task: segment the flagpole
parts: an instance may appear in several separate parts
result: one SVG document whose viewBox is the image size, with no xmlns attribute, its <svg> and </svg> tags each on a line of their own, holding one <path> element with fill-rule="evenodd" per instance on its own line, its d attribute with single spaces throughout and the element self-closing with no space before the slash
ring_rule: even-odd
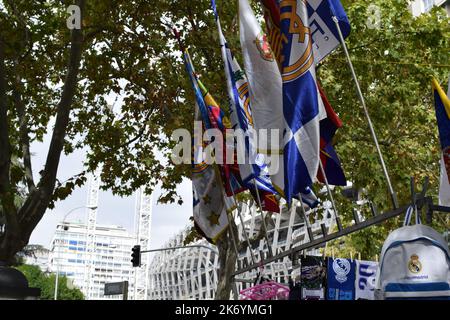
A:
<svg viewBox="0 0 450 320">
<path fill-rule="evenodd" d="M 233 244 L 234 249 L 237 257 L 237 262 L 239 262 L 239 252 L 237 246 L 236 237 L 234 231 L 232 227 L 232 220 L 231 220 L 229 215 L 232 214 L 227 212 L 227 217 L 229 226 L 229 230 L 232 238 Z M 233 219 L 234 221 L 234 216 Z"/>
<path fill-rule="evenodd" d="M 243 233 L 245 239 L 248 245 L 250 251 L 252 263 L 255 264 L 256 259 L 252 250 L 251 244 L 248 236 L 245 230 L 245 228 L 244 221 L 240 212 L 236 198 L 236 196 L 233 188 L 230 183 L 230 188 L 232 192 L 233 196 L 233 198 L 237 211 L 237 213 L 241 222 Z"/>
<path fill-rule="evenodd" d="M 267 227 L 265 219 L 265 217 L 261 202 L 258 187 L 257 189 L 256 179 L 254 179 L 255 192 L 256 192 L 258 204 L 261 211 L 262 226 L 264 230 L 264 237 L 266 241 L 268 247 L 268 251 L 270 256 L 273 256 L 272 248 L 271 247 L 268 237 Z"/>
<path fill-rule="evenodd" d="M 299 197 L 300 205 L 303 218 L 305 222 L 305 226 L 306 226 L 309 239 L 310 242 L 314 240 L 313 234 L 310 225 L 309 220 L 304 209 L 303 201 L 302 200 L 300 195 Z"/>
<path fill-rule="evenodd" d="M 337 17 L 333 16 L 332 18 L 337 28 L 339 35 L 341 44 L 342 44 L 347 60 L 347 61 L 352 73 L 352 76 L 356 85 L 357 92 L 362 106 L 366 117 L 368 122 L 372 137 L 374 141 L 382 168 L 386 179 L 393 204 L 394 208 L 398 208 L 398 204 L 397 197 L 393 188 L 383 157 L 376 134 L 363 96 L 362 91 L 353 66 L 346 44 Z"/>
<path fill-rule="evenodd" d="M 333 209 L 336 222 L 339 231 L 343 230 L 342 229 L 341 221 L 340 220 L 338 213 L 337 208 L 335 204 L 334 198 L 332 194 L 331 189 L 329 185 L 328 180 L 326 176 L 325 171 L 323 167 L 322 161 L 319 161 L 319 166 L 326 185 L 327 191 L 331 201 Z"/>
</svg>

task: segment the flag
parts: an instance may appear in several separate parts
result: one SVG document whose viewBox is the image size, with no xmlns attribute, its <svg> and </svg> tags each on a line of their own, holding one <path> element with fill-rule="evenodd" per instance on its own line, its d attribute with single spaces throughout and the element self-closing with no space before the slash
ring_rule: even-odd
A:
<svg viewBox="0 0 450 320">
<path fill-rule="evenodd" d="M 281 77 L 275 57 L 267 40 L 267 37 L 262 30 L 247 0 L 239 0 L 240 27 L 240 40 L 243 53 L 244 63 L 249 85 L 249 94 L 251 103 L 254 126 L 259 134 L 258 151 L 266 155 L 270 156 L 273 161 L 276 161 L 275 166 L 280 167 L 274 172 L 271 171 L 271 179 L 274 187 L 279 193 L 283 193 L 284 179 L 284 172 L 282 162 L 284 119 L 282 105 L 282 84 Z M 267 135 L 262 134 L 264 129 L 268 130 Z M 277 145 L 272 146 L 272 138 Z"/>
<path fill-rule="evenodd" d="M 342 127 L 342 122 L 331 106 L 322 88 L 318 85 L 320 94 L 326 110 L 327 116 L 326 118 L 320 121 L 320 157 L 327 180 L 329 184 L 334 185 L 346 186 L 347 182 L 337 154 L 332 144 L 333 142 L 333 138 L 338 128 Z M 326 183 L 321 170 L 319 170 L 317 177 L 320 182 Z"/>
<path fill-rule="evenodd" d="M 223 111 L 207 89 L 199 79 L 197 79 L 200 88 L 206 105 L 209 118 L 209 123 L 211 124 L 211 128 L 219 129 L 222 133 L 225 142 L 230 141 L 230 139 L 226 139 L 226 135 L 230 133 L 225 129 L 230 129 L 229 120 L 224 115 Z M 232 164 L 225 163 L 218 165 L 220 170 L 226 193 L 226 195 L 230 197 L 246 190 L 241 179 L 239 171 L 239 167 L 236 161 Z M 233 145 L 231 146 L 226 146 L 223 150 L 223 159 L 227 159 L 227 153 L 232 151 L 235 161 L 237 156 Z"/>
<path fill-rule="evenodd" d="M 194 160 L 192 172 L 193 194 L 193 215 L 196 227 L 198 227 L 207 240 L 214 244 L 228 226 L 228 221 L 227 214 L 234 209 L 232 199 L 226 196 L 223 191 L 221 177 L 216 165 L 209 165 L 202 162 L 198 163 Z M 194 159 L 198 159 L 199 155 L 202 151 L 202 148 L 194 148 Z"/>
<path fill-rule="evenodd" d="M 266 154 L 271 158 L 271 167 L 270 174 L 273 186 L 280 195 L 284 196 L 284 162 L 283 151 L 284 147 L 283 134 L 285 127 L 285 123 L 283 113 L 283 106 L 282 81 L 280 72 L 275 58 L 275 54 L 272 50 L 267 37 L 262 30 L 247 0 L 239 0 L 240 26 L 240 39 L 249 86 L 249 91 L 255 128 L 259 133 L 262 130 L 268 130 L 269 135 L 259 134 L 259 152 Z M 319 203 L 317 198 L 310 188 L 305 188 L 301 193 L 302 200 L 312 208 L 316 207 Z M 272 138 L 277 144 L 272 146 Z"/>
<path fill-rule="evenodd" d="M 450 206 L 450 100 L 435 78 L 432 82 L 435 104 L 435 108 L 440 140 L 441 148 L 442 152 L 441 157 L 440 187 L 439 196 L 439 204 L 445 206 Z M 448 96 L 450 96 L 450 82 L 449 84 Z"/>
<path fill-rule="evenodd" d="M 327 291 L 326 300 L 355 300 L 355 290 L 356 268 L 356 262 L 352 260 L 348 259 L 332 258 L 327 258 Z"/>
<path fill-rule="evenodd" d="M 284 153 L 285 184 L 284 189 L 287 202 L 291 202 L 292 197 L 313 184 L 318 171 L 320 158 L 320 134 L 319 121 L 326 117 L 326 112 L 321 99 L 316 82 L 315 67 L 311 31 L 309 27 L 307 7 L 304 1 L 299 0 L 295 1 L 280 1 L 280 18 L 281 36 L 287 41 L 283 45 L 281 71 L 283 86 L 283 112 L 286 124 L 284 140 L 285 144 Z"/>
<path fill-rule="evenodd" d="M 196 145 L 194 142 L 193 149 L 192 174 L 193 192 L 193 215 L 195 224 L 205 236 L 207 240 L 213 243 L 218 239 L 228 226 L 228 219 L 227 214 L 234 209 L 232 199 L 225 195 L 222 187 L 222 183 L 219 171 L 216 165 L 208 165 L 203 160 L 203 145 Z M 211 127 L 212 125 L 209 119 L 207 108 L 197 80 L 195 76 L 194 69 L 189 55 L 186 50 L 184 54 L 186 69 L 188 73 L 196 96 L 195 119 L 199 121 L 202 119 L 206 127 Z M 197 135 L 202 136 L 201 133 L 196 132 Z"/>
<path fill-rule="evenodd" d="M 348 18 L 342 5 L 339 0 L 307 0 L 308 9 L 309 25 L 311 29 L 311 34 L 313 41 L 313 45 L 314 55 L 316 63 L 320 62 L 341 44 L 338 30 L 332 18 L 335 16 L 339 23 L 344 39 L 350 34 L 351 28 Z"/>
<path fill-rule="evenodd" d="M 320 62 L 340 45 L 340 39 L 338 31 L 332 17 L 335 16 L 338 20 L 344 39 L 350 34 L 351 28 L 348 18 L 342 5 L 339 0 L 311 0 L 305 1 L 307 6 L 308 23 L 311 30 L 311 34 L 313 46 L 314 57 L 316 64 Z M 261 0 L 263 7 L 265 20 L 270 42 L 277 59 L 281 66 L 282 56 L 282 48 L 288 39 L 282 34 L 280 26 L 280 3 L 284 1 L 276 0 Z"/>
<path fill-rule="evenodd" d="M 243 183 L 249 189 L 257 189 L 262 192 L 263 197 L 269 194 L 275 194 L 277 193 L 271 182 L 265 156 L 258 152 L 256 132 L 254 128 L 251 103 L 249 95 L 249 84 L 245 73 L 240 67 L 237 61 L 234 57 L 222 32 L 220 21 L 217 13 L 215 1 L 211 0 L 212 8 L 213 8 L 218 29 L 222 54 L 227 82 L 227 86 L 230 103 L 230 113 L 232 125 L 234 130 L 238 130 L 243 133 L 244 143 L 238 143 L 238 154 L 245 155 L 245 159 L 244 163 L 239 163 L 240 172 Z"/>
<path fill-rule="evenodd" d="M 375 291 L 376 276 L 378 265 L 378 263 L 373 261 L 364 261 L 356 260 L 356 265 L 355 296 L 355 300 L 376 300 L 374 295 Z"/>
</svg>

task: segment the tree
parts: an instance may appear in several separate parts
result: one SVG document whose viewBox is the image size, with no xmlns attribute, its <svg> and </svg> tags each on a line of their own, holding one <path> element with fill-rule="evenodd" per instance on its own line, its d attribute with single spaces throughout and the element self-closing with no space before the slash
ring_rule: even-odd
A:
<svg viewBox="0 0 450 320">
<path fill-rule="evenodd" d="M 162 181 L 162 188 L 169 190 L 161 201 L 180 201 L 172 188 L 181 181 L 183 168 L 174 168 L 171 164 L 165 165 L 157 159 L 154 150 L 170 146 L 165 136 L 192 112 L 179 102 L 179 87 L 173 78 L 177 74 L 172 72 L 176 58 L 166 54 L 172 49 L 160 19 L 164 10 L 142 10 L 151 4 L 147 1 L 118 1 L 112 4 L 108 1 L 21 1 L 1 0 L 0 5 L 0 135 L 0 204 L 4 224 L 0 234 L 0 260 L 11 262 L 15 254 L 26 245 L 33 230 L 47 209 L 53 207 L 55 201 L 62 200 L 86 182 L 86 174 L 102 166 L 102 187 L 120 195 L 128 195 L 141 186 L 146 184 L 148 193 L 158 181 Z M 57 179 L 59 161 L 62 153 L 68 154 L 83 147 L 88 147 L 84 171 L 64 182 Z M 44 168 L 32 169 L 30 145 L 34 141 L 42 141 L 44 134 L 49 131 L 52 137 Z M 66 11 L 70 3 L 80 7 L 81 29 L 69 29 L 66 22 L 70 15 Z M 107 96 L 121 99 L 117 117 L 113 113 L 107 100 Z M 23 190 L 24 204 L 14 204 L 14 199 Z"/>
<path fill-rule="evenodd" d="M 45 300 L 54 300 L 55 280 L 56 274 L 44 274 L 38 266 L 24 264 L 16 268 L 24 274 L 28 281 L 30 287 L 37 288 L 41 289 L 40 299 Z M 84 297 L 81 291 L 77 288 L 68 288 L 68 280 L 66 276 L 60 276 L 58 280 L 58 300 L 84 300 Z"/>
</svg>

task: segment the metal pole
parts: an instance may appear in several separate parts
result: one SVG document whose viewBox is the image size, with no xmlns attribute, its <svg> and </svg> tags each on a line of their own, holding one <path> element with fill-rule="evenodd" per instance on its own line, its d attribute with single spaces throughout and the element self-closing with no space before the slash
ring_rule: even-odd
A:
<svg viewBox="0 0 450 320">
<path fill-rule="evenodd" d="M 319 166 L 325 182 L 328 194 L 330 198 L 330 200 L 332 204 L 333 209 L 336 222 L 339 231 L 343 230 L 342 229 L 342 226 L 335 203 L 334 198 L 332 194 L 331 189 L 328 182 L 325 171 L 323 167 L 322 161 L 319 161 Z"/>
<path fill-rule="evenodd" d="M 237 260 L 238 263 L 239 253 L 238 251 L 236 239 L 234 231 L 232 227 L 231 220 L 229 215 L 227 212 L 227 217 L 229 225 L 229 231 L 231 235 L 233 243 L 233 246 L 236 254 Z M 234 221 L 234 216 L 233 219 Z"/>
<path fill-rule="evenodd" d="M 252 250 L 251 244 L 248 236 L 245 230 L 244 220 L 243 219 L 241 214 L 240 213 L 239 208 L 237 211 L 240 219 L 243 231 L 243 234 L 246 241 L 248 245 L 250 251 L 252 262 L 254 265 L 256 260 L 254 254 Z"/>
<path fill-rule="evenodd" d="M 245 230 L 244 222 L 242 216 L 238 207 L 238 203 L 237 202 L 235 192 L 230 183 L 230 188 L 232 192 L 233 196 L 233 200 L 237 210 L 237 213 L 241 222 L 241 224 L 243 229 L 243 233 L 245 240 L 247 243 L 250 251 L 252 263 L 255 264 L 256 259 L 252 250 L 251 244 L 249 240 L 249 238 Z"/>
<path fill-rule="evenodd" d="M 268 251 L 270 256 L 273 256 L 272 249 L 269 241 L 266 222 L 265 219 L 265 215 L 262 206 L 260 198 L 259 191 L 257 187 L 257 182 L 255 178 L 254 180 L 255 192 L 256 192 L 258 204 L 261 212 L 262 228 L 263 226 L 264 237 L 268 247 Z M 263 260 L 263 257 L 261 257 L 261 260 Z"/>
<path fill-rule="evenodd" d="M 362 106 L 369 125 L 370 131 L 376 147 L 378 155 L 385 177 L 387 181 L 388 187 L 390 193 L 394 208 L 398 208 L 398 202 L 397 197 L 393 188 L 391 182 L 384 160 L 372 122 L 361 90 L 360 85 L 358 80 L 346 45 L 339 23 L 337 18 L 333 15 L 333 21 L 334 21 L 338 31 L 341 43 L 343 47 L 347 60 L 349 66 L 351 70 L 354 81 L 356 85 L 357 92 Z"/>
<path fill-rule="evenodd" d="M 57 300 L 58 286 L 59 270 L 59 264 L 60 254 L 60 250 L 58 250 L 57 261 L 56 260 L 57 266 L 57 270 L 55 278 L 55 287 L 54 296 L 54 300 Z"/>
</svg>

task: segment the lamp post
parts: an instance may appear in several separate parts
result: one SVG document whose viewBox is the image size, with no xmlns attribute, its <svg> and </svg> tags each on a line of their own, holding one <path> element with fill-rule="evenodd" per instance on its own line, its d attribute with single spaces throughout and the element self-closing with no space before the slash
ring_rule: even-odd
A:
<svg viewBox="0 0 450 320">
<path fill-rule="evenodd" d="M 56 261 L 56 265 L 57 269 L 56 272 L 55 283 L 54 300 L 57 300 L 58 289 L 59 269 L 59 263 L 61 252 L 61 248 L 59 248 Z M 67 218 L 70 214 L 76 210 L 86 208 L 91 209 L 95 209 L 98 207 L 94 206 L 93 207 L 89 206 L 81 206 L 72 209 L 68 212 L 65 215 L 63 219 L 61 224 L 63 228 L 62 231 L 62 233 L 67 230 L 65 226 L 65 223 Z"/>
</svg>

